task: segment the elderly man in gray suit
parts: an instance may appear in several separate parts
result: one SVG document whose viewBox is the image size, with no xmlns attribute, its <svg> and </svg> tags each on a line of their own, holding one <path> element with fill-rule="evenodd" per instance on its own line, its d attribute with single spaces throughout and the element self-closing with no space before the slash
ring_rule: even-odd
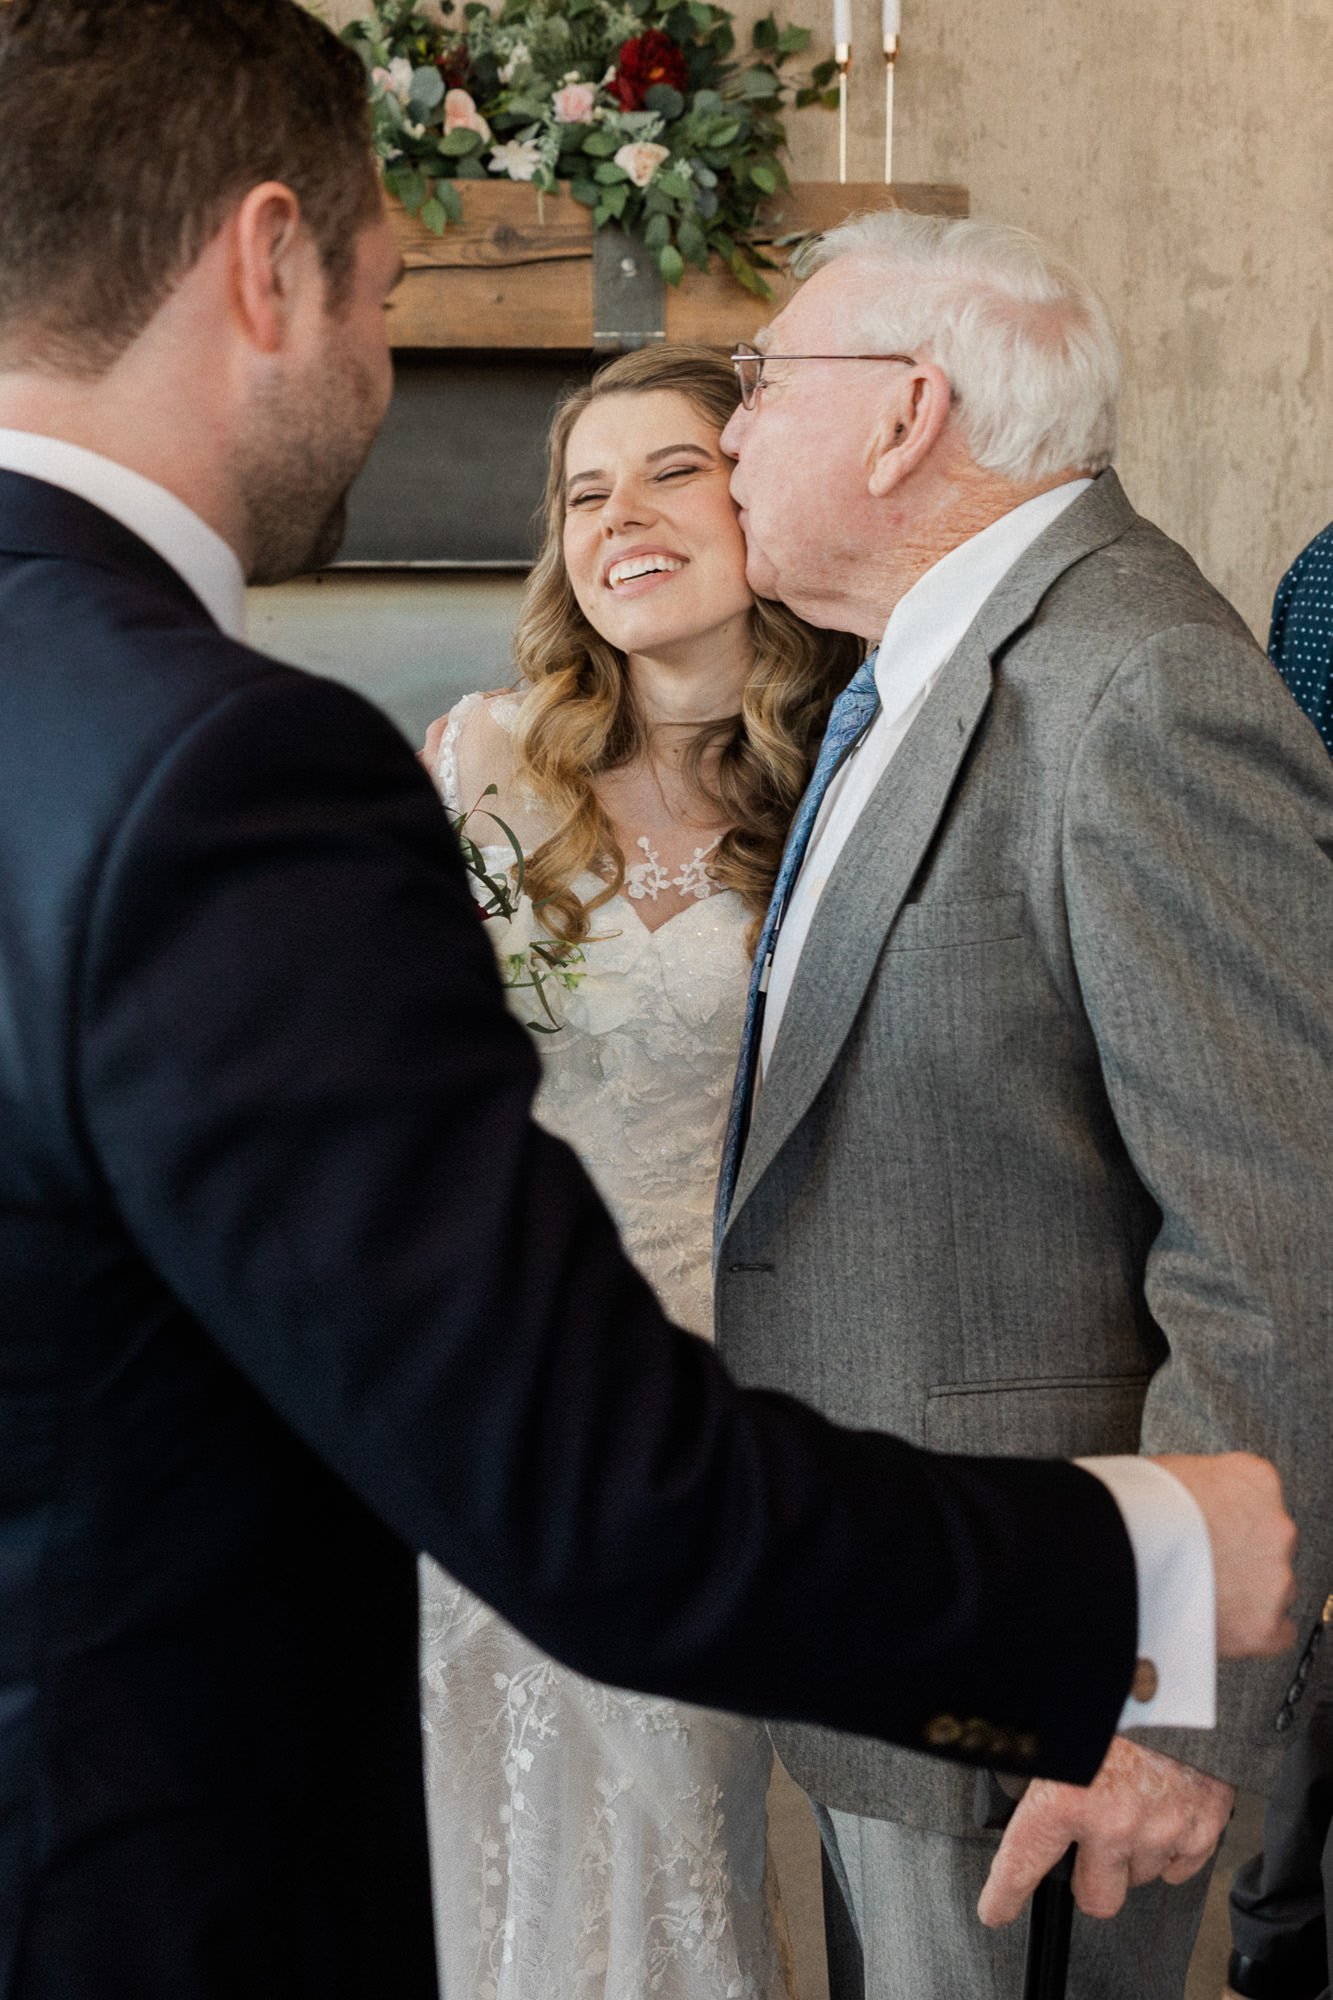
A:
<svg viewBox="0 0 1333 2000">
<path fill-rule="evenodd" d="M 835 712 L 823 766 L 795 830 L 761 948 L 721 1197 L 717 1308 L 720 1345 L 742 1379 L 803 1395 L 843 1422 L 876 1424 L 947 1450 L 1063 1455 L 1252 1449 L 1275 1459 L 1302 1529 L 1306 1627 L 1329 1586 L 1328 1434 L 1330 1133 L 1333 793 L 1327 761 L 1241 622 L 1179 547 L 1134 513 L 1112 470 L 1119 363 L 1104 311 L 1082 282 L 1021 231 L 889 212 L 856 221 L 822 239 L 809 280 L 737 366 L 744 400 L 726 433 L 755 590 L 879 647 Z M 1076 1925 L 1070 1990 L 1080 2000 L 1179 2000 L 1214 1849 L 1238 1786 L 1266 1785 L 1307 1677 L 1289 1662 L 1224 1669 L 1216 1707 L 1185 1659 L 1144 1639 L 1159 1674 L 1128 1702 L 1122 1733 L 1091 1789 L 1034 1784 L 1000 1847 L 975 1829 L 972 1780 L 909 1753 L 810 1728 L 776 1731 L 780 1753 L 817 1805 L 872 2000 L 1012 1996 L 1020 1991 L 1022 1939 L 1002 1926 L 1034 1879 L 1074 1840 L 1079 1905 L 1115 1923 Z M 940 1716 L 930 1726 L 987 1750 L 985 1718 Z M 1162 1590 L 1206 1605 L 1206 1561 Z"/>
</svg>

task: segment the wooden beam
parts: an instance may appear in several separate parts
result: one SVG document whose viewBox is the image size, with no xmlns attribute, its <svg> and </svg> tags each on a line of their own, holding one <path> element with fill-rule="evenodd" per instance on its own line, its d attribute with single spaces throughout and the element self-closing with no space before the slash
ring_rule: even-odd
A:
<svg viewBox="0 0 1333 2000">
<path fill-rule="evenodd" d="M 408 272 L 392 304 L 389 335 L 394 346 L 459 349 L 581 350 L 593 347 L 592 212 L 565 194 L 540 195 L 528 185 L 464 182 L 464 220 L 436 237 L 392 202 L 389 209 Z M 764 222 L 763 241 L 819 232 L 856 213 L 887 206 L 954 215 L 968 213 L 967 190 L 959 186 L 805 183 L 774 199 Z M 715 259 L 707 273 L 688 267 L 680 287 L 665 287 L 665 337 L 720 346 L 748 337 L 776 311 L 794 286 L 782 270 L 772 274 L 773 302 L 753 299 Z M 786 248 L 771 253 L 785 263 Z"/>
</svg>

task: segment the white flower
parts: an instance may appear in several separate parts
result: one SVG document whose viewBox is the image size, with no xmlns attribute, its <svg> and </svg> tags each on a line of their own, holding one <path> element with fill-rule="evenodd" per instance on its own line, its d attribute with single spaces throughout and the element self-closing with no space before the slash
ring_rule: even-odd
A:
<svg viewBox="0 0 1333 2000">
<path fill-rule="evenodd" d="M 530 64 L 532 59 L 529 49 L 522 41 L 512 44 L 507 60 L 498 67 L 498 76 L 501 83 L 508 84 L 519 69 Z"/>
<path fill-rule="evenodd" d="M 635 187 L 643 188 L 649 185 L 659 168 L 670 156 L 669 148 L 656 144 L 637 142 L 624 145 L 613 156 L 614 163 L 621 167 Z"/>
<path fill-rule="evenodd" d="M 398 57 L 391 60 L 387 67 L 376 67 L 372 72 L 372 81 L 382 90 L 394 96 L 401 105 L 405 105 L 410 95 L 413 75 L 413 66 L 407 58 Z"/>
<path fill-rule="evenodd" d="M 530 182 L 542 165 L 540 141 L 534 138 L 522 141 L 512 140 L 494 147 L 486 163 L 492 173 L 507 175 L 513 182 Z"/>
<path fill-rule="evenodd" d="M 600 972 L 593 957 L 576 985 L 563 1002 L 563 1018 L 583 1033 L 598 1036 L 608 1034 L 622 1026 L 629 1017 L 633 1001 L 629 982 L 621 971 Z"/>
</svg>

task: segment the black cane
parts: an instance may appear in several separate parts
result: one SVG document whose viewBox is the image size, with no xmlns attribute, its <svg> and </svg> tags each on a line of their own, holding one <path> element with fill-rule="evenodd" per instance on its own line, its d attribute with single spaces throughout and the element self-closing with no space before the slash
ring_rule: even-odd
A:
<svg viewBox="0 0 1333 2000">
<path fill-rule="evenodd" d="M 1077 1849 L 1073 1844 L 1034 1889 L 1030 1904 L 1024 1979 L 1023 2000 L 1064 2000 L 1067 1984 L 1073 1913 L 1072 1875 Z M 1026 1787 L 1026 1781 L 983 1771 L 977 1773 L 976 1817 L 980 1827 L 1002 1831 L 1012 1817 Z"/>
<path fill-rule="evenodd" d="M 1025 1969 L 1024 2000 L 1064 2000 L 1067 1984 L 1073 1912 L 1072 1875 L 1077 1849 L 1073 1844 L 1036 1887 L 1031 1900 Z"/>
</svg>

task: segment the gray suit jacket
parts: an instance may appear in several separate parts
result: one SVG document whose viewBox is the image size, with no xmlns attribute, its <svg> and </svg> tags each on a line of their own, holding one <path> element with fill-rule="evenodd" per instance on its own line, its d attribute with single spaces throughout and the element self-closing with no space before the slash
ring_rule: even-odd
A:
<svg viewBox="0 0 1333 2000">
<path fill-rule="evenodd" d="M 809 932 L 755 1112 L 718 1267 L 719 1344 L 741 1379 L 803 1396 L 843 1423 L 876 1425 L 945 1451 L 1050 1454 L 1251 1448 L 1277 1461 L 1302 1530 L 1303 1618 L 1333 1585 L 1328 1506 L 1333 1077 L 1333 778 L 1325 752 L 1239 620 L 1182 550 L 1132 511 L 1114 474 L 1106 473 L 1028 550 L 989 599 L 941 676 L 839 858 Z M 817 1728 L 776 1731 L 782 1758 L 816 1799 L 846 1809 L 946 1831 L 971 1827 L 972 1779 L 910 1753 Z M 1143 1740 L 1246 1786 L 1266 1783 L 1290 1722 L 1293 1656 L 1223 1671 L 1217 1732 L 1148 1731 Z"/>
</svg>

